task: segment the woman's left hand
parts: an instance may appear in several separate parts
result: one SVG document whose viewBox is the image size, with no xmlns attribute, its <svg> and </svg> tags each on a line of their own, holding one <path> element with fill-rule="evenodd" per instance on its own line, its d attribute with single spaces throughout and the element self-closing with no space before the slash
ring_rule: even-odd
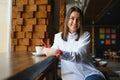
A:
<svg viewBox="0 0 120 80">
<path fill-rule="evenodd" d="M 49 48 L 44 48 L 43 50 L 43 54 L 44 52 L 46 56 L 56 56 L 57 52 L 57 49 Z"/>
</svg>

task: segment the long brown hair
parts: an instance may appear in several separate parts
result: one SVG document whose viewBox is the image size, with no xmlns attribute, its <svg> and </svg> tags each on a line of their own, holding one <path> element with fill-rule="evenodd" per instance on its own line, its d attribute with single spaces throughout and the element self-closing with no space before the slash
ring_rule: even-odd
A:
<svg viewBox="0 0 120 80">
<path fill-rule="evenodd" d="M 83 27 L 82 29 L 83 25 L 83 13 L 80 8 L 79 8 L 75 6 L 74 6 L 70 8 L 66 16 L 64 26 L 64 30 L 62 36 L 63 40 L 67 41 L 67 37 L 68 35 L 69 29 L 67 25 L 68 24 L 68 20 L 70 17 L 71 13 L 75 11 L 79 13 L 80 15 L 80 27 L 77 31 L 78 37 L 74 40 L 78 41 L 80 37 L 83 33 Z"/>
</svg>

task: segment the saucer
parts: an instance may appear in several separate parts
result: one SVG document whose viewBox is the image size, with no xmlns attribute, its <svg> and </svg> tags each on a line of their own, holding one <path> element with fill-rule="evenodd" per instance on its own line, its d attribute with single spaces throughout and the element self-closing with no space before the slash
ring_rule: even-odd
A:
<svg viewBox="0 0 120 80">
<path fill-rule="evenodd" d="M 102 60 L 99 58 L 95 58 L 95 60 L 99 62 L 100 61 Z"/>
<path fill-rule="evenodd" d="M 46 54 L 42 53 L 39 53 L 33 52 L 31 53 L 35 56 L 42 56 Z"/>
</svg>

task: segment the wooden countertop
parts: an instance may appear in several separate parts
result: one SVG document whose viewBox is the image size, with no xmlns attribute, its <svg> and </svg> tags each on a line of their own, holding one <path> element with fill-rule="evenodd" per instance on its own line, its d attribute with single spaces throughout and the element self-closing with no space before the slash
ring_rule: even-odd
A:
<svg viewBox="0 0 120 80">
<path fill-rule="evenodd" d="M 29 67 L 34 67 L 35 65 L 39 63 L 40 67 L 41 66 L 45 67 L 46 65 L 43 64 L 42 66 L 40 63 L 44 61 L 49 57 L 43 56 L 35 56 L 31 54 L 33 53 L 21 52 L 17 52 L 15 53 L 0 53 L 0 80 L 7 79 L 11 77 L 16 75 L 16 74 L 20 73 L 24 71 L 25 73 L 25 70 L 31 68 Z M 34 73 L 29 74 L 31 75 Z"/>
</svg>

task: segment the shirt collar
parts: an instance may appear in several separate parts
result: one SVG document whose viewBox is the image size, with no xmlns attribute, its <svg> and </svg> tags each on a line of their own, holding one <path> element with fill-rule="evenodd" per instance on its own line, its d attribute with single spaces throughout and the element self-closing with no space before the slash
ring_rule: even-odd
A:
<svg viewBox="0 0 120 80">
<path fill-rule="evenodd" d="M 68 35 L 68 40 L 72 39 L 76 39 L 77 37 L 77 33 L 76 32 L 72 33 L 69 32 Z"/>
</svg>

